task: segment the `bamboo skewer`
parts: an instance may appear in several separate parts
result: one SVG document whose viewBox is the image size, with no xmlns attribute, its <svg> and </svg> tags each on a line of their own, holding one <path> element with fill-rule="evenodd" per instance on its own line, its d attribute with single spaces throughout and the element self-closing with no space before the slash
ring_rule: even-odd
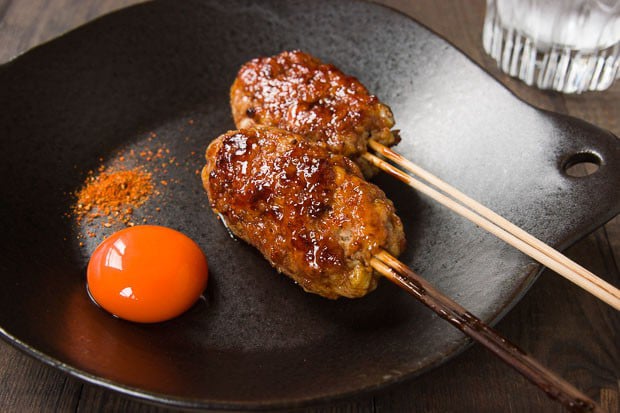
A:
<svg viewBox="0 0 620 413">
<path fill-rule="evenodd" d="M 483 205 L 402 156 L 389 148 L 373 140 L 369 140 L 369 145 L 372 149 L 440 189 L 490 221 L 535 248 L 539 250 L 551 258 L 561 262 L 567 267 L 575 272 L 593 284 L 610 293 L 616 299 L 616 305 L 609 303 L 617 309 L 618 300 L 620 300 L 620 290 L 601 279 L 594 274 L 551 247 Z"/>
<path fill-rule="evenodd" d="M 372 258 L 370 264 L 374 269 L 418 299 L 442 318 L 446 320 L 492 352 L 545 392 L 549 397 L 558 401 L 571 411 L 603 412 L 601 408 L 593 401 L 570 384 L 547 369 L 526 353 L 458 304 L 437 290 L 429 283 L 383 249 Z"/>
<path fill-rule="evenodd" d="M 413 164 L 394 152 L 370 139 L 370 147 L 382 154 L 394 158 L 395 162 L 405 167 L 414 169 L 414 173 L 421 172 L 421 177 L 451 195 L 455 193 L 455 198 L 461 200 L 468 206 L 472 205 L 477 208 L 469 209 L 376 156 L 366 152 L 363 157 L 371 163 L 386 172 L 428 196 L 506 242 L 544 265 L 618 310 L 620 310 L 620 290 L 581 267 L 553 249 L 481 205 L 432 175 Z M 528 235 L 529 243 L 511 232 L 512 227 L 519 229 L 518 234 L 523 236 L 522 232 Z M 487 217 L 495 218 L 494 215 L 500 218 L 500 225 Z M 482 207 L 486 217 L 478 213 L 478 205 Z M 575 268 L 582 268 L 579 273 Z M 546 246 L 543 250 L 539 244 Z M 534 243 L 531 239 L 538 241 Z M 555 254 L 548 251 L 555 251 Z"/>
</svg>

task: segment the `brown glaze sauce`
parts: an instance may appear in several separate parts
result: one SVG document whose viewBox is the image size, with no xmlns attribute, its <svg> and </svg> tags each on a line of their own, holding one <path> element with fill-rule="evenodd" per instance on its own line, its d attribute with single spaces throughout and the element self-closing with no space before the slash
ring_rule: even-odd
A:
<svg viewBox="0 0 620 413">
<path fill-rule="evenodd" d="M 312 56 L 300 51 L 282 52 L 274 57 L 254 59 L 242 67 L 238 74 L 236 85 L 240 88 L 244 96 L 251 97 L 250 107 L 245 110 L 245 116 L 252 119 L 255 123 L 274 126 L 300 134 L 315 141 L 327 144 L 333 152 L 349 155 L 367 151 L 364 130 L 389 129 L 393 126 L 393 119 L 374 116 L 380 103 L 355 77 L 346 75 L 332 65 L 323 63 Z"/>
<path fill-rule="evenodd" d="M 207 164 L 202 173 L 203 182 L 213 209 L 225 219 L 232 233 L 256 247 L 279 270 L 295 280 L 307 291 L 331 298 L 346 297 L 360 297 L 376 288 L 378 277 L 368 262 L 381 247 L 397 255 L 404 249 L 405 242 L 402 223 L 395 213 L 394 207 L 380 188 L 364 180 L 357 165 L 347 157 L 331 153 L 323 146 L 310 142 L 299 135 L 272 127 L 257 127 L 227 132 L 211 143 L 206 153 Z"/>
<path fill-rule="evenodd" d="M 228 135 L 224 138 L 216 158 L 217 166 L 210 173 L 209 179 L 212 191 L 221 194 L 213 206 L 218 210 L 225 210 L 229 225 L 233 227 L 240 223 L 252 227 L 244 231 L 253 244 L 261 244 L 261 251 L 267 250 L 271 260 L 279 261 L 283 252 L 290 250 L 289 241 L 296 250 L 301 251 L 309 268 L 314 269 L 316 275 L 328 267 L 341 267 L 344 262 L 342 250 L 335 240 L 325 237 L 324 219 L 319 219 L 330 212 L 333 193 L 336 187 L 334 164 L 347 168 L 348 161 L 343 158 L 333 159 L 322 149 L 289 139 L 290 148 L 278 154 L 276 141 L 261 138 L 260 134 L 237 133 Z M 275 241 L 272 245 L 265 244 L 262 240 Z"/>
</svg>

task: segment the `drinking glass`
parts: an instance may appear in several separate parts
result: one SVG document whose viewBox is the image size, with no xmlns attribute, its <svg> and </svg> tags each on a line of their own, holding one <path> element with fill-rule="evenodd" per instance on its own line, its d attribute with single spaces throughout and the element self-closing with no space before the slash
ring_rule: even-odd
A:
<svg viewBox="0 0 620 413">
<path fill-rule="evenodd" d="M 550 89 L 568 93 L 601 90 L 609 88 L 620 73 L 620 0 L 488 0 L 483 33 L 483 45 L 486 52 L 495 59 L 502 71 L 527 83 L 543 89 Z"/>
</svg>

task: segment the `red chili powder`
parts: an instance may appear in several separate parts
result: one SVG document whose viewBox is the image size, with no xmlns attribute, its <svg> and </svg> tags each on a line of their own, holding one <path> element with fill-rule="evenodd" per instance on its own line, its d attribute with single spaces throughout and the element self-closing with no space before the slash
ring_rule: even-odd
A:
<svg viewBox="0 0 620 413">
<path fill-rule="evenodd" d="M 105 216 L 109 218 L 106 226 L 111 226 L 111 221 L 117 220 L 127 225 L 131 224 L 131 216 L 134 209 L 145 203 L 153 192 L 152 174 L 137 166 L 136 168 L 129 170 L 122 170 L 110 171 L 100 170 L 97 176 L 90 172 L 83 186 L 76 194 L 77 200 L 73 208 L 73 212 L 78 222 L 84 219 L 91 221 L 98 217 Z"/>
</svg>

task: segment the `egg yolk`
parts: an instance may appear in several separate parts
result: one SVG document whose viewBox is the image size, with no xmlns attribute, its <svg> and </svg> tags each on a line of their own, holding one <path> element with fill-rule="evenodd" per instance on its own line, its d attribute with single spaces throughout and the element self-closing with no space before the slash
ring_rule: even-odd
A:
<svg viewBox="0 0 620 413">
<path fill-rule="evenodd" d="M 130 321 L 148 323 L 164 321 L 176 317 L 190 308 L 198 299 L 206 287 L 208 276 L 208 267 L 206 258 L 199 246 L 187 236 L 177 231 L 161 226 L 142 225 L 128 228 L 115 233 L 101 243 L 92 254 L 87 269 L 87 281 L 90 294 L 97 304 L 114 315 Z"/>
</svg>

